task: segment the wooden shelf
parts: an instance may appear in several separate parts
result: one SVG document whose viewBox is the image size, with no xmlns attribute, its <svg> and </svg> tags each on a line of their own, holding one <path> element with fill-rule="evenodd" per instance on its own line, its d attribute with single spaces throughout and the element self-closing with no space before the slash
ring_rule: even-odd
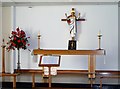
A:
<svg viewBox="0 0 120 89">
<path fill-rule="evenodd" d="M 13 73 L 14 74 L 8 73 L 2 73 L 1 72 L 0 77 L 7 76 L 17 76 L 19 74 Z"/>
</svg>

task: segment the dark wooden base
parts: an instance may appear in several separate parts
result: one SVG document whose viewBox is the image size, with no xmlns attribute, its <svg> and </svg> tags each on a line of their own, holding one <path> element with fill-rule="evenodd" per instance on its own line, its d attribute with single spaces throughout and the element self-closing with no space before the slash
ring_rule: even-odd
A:
<svg viewBox="0 0 120 89">
<path fill-rule="evenodd" d="M 68 45 L 68 50 L 76 50 L 76 40 L 69 40 Z"/>
</svg>

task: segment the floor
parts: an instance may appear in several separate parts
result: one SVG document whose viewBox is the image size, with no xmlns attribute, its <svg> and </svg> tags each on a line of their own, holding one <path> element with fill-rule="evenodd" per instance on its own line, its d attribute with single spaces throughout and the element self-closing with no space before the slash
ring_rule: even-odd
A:
<svg viewBox="0 0 120 89">
<path fill-rule="evenodd" d="M 59 75 L 52 76 L 52 88 L 50 88 L 50 89 L 100 89 L 100 81 L 99 77 L 102 75 L 96 75 L 96 78 L 94 79 L 89 79 L 87 75 L 85 74 L 57 74 Z M 16 79 L 17 85 L 17 89 L 22 89 L 31 88 L 32 84 L 32 75 L 28 73 L 22 73 L 18 76 L 17 77 L 17 81 Z M 120 89 L 120 84 L 119 80 L 120 78 L 103 78 L 102 81 L 102 89 Z M 36 81 L 35 85 L 36 87 L 35 89 L 49 89 L 49 88 L 48 88 L 48 78 L 43 78 L 41 74 L 36 74 L 35 79 L 35 83 Z M 0 76 L 0 81 L 2 82 L 2 86 L 3 88 L 1 89 L 10 89 L 10 88 L 12 89 L 12 77 L 5 77 L 1 78 Z M 106 76 L 110 76 L 112 75 L 106 74 L 103 75 Z M 115 76 L 117 75 L 113 75 L 111 76 Z M 117 76 L 119 76 L 118 74 Z"/>
</svg>

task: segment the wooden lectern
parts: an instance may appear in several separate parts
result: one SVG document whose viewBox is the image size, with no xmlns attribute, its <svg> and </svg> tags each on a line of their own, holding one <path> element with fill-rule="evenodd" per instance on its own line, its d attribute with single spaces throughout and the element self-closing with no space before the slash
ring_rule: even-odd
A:
<svg viewBox="0 0 120 89">
<path fill-rule="evenodd" d="M 44 60 L 42 55 L 40 58 L 39 66 L 42 67 L 48 67 L 49 71 L 48 69 L 49 73 L 48 76 L 49 80 L 48 78 L 49 86 L 50 88 L 51 86 L 51 67 L 59 67 L 60 65 L 60 60 L 61 56 L 56 55 L 52 56 L 50 54 L 51 58 L 49 57 L 45 59 Z M 48 54 L 47 56 L 49 56 Z M 56 57 L 56 58 L 55 59 L 55 57 Z"/>
</svg>

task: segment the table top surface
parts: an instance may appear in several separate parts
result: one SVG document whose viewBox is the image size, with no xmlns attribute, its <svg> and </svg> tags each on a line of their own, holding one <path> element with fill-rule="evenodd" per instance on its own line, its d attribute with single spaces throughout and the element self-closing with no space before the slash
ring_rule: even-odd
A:
<svg viewBox="0 0 120 89">
<path fill-rule="evenodd" d="M 34 49 L 32 53 L 35 55 L 41 54 L 48 55 L 55 55 L 53 54 L 58 55 L 105 55 L 105 50 L 103 49 L 97 50 L 99 49 L 93 50 L 64 50 L 50 49 Z"/>
</svg>

